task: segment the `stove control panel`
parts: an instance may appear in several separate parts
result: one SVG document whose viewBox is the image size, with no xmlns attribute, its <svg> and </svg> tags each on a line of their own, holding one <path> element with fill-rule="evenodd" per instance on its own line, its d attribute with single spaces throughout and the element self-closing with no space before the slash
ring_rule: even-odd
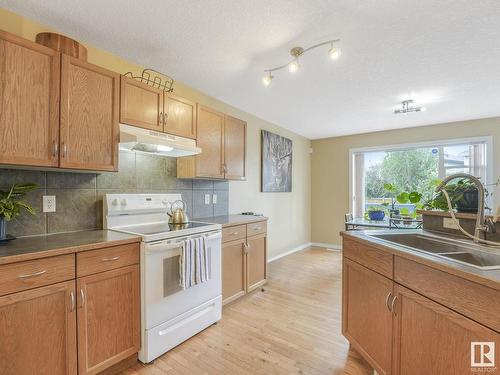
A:
<svg viewBox="0 0 500 375">
<path fill-rule="evenodd" d="M 182 199 L 181 194 L 106 194 L 104 198 L 104 215 L 116 215 L 137 214 L 161 212 L 166 212 L 166 208 L 169 204 Z"/>
</svg>

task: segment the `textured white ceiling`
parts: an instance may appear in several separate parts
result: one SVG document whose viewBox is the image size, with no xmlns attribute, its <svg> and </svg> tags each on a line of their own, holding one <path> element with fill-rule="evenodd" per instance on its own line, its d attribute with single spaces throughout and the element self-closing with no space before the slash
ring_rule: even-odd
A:
<svg viewBox="0 0 500 375">
<path fill-rule="evenodd" d="M 77 39 L 82 40 L 143 65 L 162 71 L 212 96 L 312 139 L 365 132 L 500 115 L 500 0 L 301 0 L 152 0 L 148 1 L 0 0 L 0 6 L 45 24 Z M 271 86 L 265 87 L 261 84 L 262 69 L 288 61 L 288 50 L 295 45 L 307 46 L 334 37 L 341 37 L 342 59 L 333 64 L 327 57 L 328 46 L 303 56 L 301 70 L 293 76 L 289 71 L 277 72 Z M 409 97 L 428 107 L 427 112 L 401 116 L 392 113 L 399 101 Z"/>
</svg>

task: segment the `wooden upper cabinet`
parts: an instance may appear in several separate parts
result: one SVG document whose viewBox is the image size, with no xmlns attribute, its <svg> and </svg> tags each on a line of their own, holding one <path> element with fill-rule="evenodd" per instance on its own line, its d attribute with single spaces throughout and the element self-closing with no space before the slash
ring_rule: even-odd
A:
<svg viewBox="0 0 500 375">
<path fill-rule="evenodd" d="M 0 297 L 0 373 L 4 375 L 32 374 L 47 375 L 76 375 L 77 371 L 76 318 L 74 280 Z"/>
<path fill-rule="evenodd" d="M 140 82 L 130 77 L 121 76 L 120 116 L 120 122 L 129 125 L 136 126 L 161 132 L 163 131 L 163 91 Z"/>
<path fill-rule="evenodd" d="M 196 177 L 211 178 L 224 178 L 224 172 L 223 168 L 224 160 L 224 114 L 204 106 L 198 104 L 197 109 L 197 146 L 202 149 L 202 153 L 196 156 Z"/>
<path fill-rule="evenodd" d="M 57 149 L 59 141 L 59 96 L 60 74 L 60 54 L 51 49 L 0 30 L 0 163 L 9 164 L 35 166 L 57 167 L 58 163 Z"/>
<path fill-rule="evenodd" d="M 420 375 L 424 374 L 443 375 L 455 374 L 460 375 L 471 374 L 471 343 L 476 342 L 495 342 L 495 356 L 498 360 L 500 353 L 500 334 L 481 325 L 425 297 L 398 285 L 397 290 L 397 301 L 395 308 L 394 375 Z M 478 363 L 481 357 L 478 346 L 474 354 Z M 374 316 L 370 311 L 370 315 Z"/>
<path fill-rule="evenodd" d="M 119 117 L 119 93 L 120 75 L 110 71 L 66 55 L 62 55 L 61 97 L 60 128 L 60 167 L 65 168 L 110 171 L 116 171 L 118 167 Z"/>
<path fill-rule="evenodd" d="M 343 295 L 342 332 L 354 347 L 363 355 L 379 374 L 391 374 L 392 364 L 392 323 L 393 315 L 389 309 L 389 301 L 392 301 L 393 289 L 393 281 L 344 257 L 343 264 Z"/>
<path fill-rule="evenodd" d="M 84 277 L 77 280 L 78 302 L 78 375 L 96 374 L 138 352 L 140 345 L 140 308 L 139 279 L 139 264 L 125 267 Z"/>
<path fill-rule="evenodd" d="M 168 93 L 164 93 L 164 124 L 163 131 L 166 133 L 189 138 L 196 139 L 196 128 L 197 124 L 196 119 L 196 103 L 181 97 Z"/>
<path fill-rule="evenodd" d="M 224 136 L 225 178 L 232 180 L 241 180 L 245 179 L 246 149 L 246 122 L 230 116 L 225 115 Z"/>
</svg>

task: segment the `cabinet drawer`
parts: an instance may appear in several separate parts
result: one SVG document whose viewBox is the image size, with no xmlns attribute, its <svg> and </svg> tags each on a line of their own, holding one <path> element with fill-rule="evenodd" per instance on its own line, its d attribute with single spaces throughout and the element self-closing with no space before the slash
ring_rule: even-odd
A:
<svg viewBox="0 0 500 375">
<path fill-rule="evenodd" d="M 497 290 L 427 266 L 413 261 L 395 256 L 394 280 L 398 283 L 458 312 L 500 333 L 500 316 L 492 311 L 500 311 L 500 292 Z"/>
<path fill-rule="evenodd" d="M 267 231 L 267 225 L 266 221 L 260 221 L 262 222 L 250 223 L 252 224 L 247 224 L 247 235 L 248 237 L 259 234 L 268 232 Z"/>
<path fill-rule="evenodd" d="M 94 250 L 78 253 L 76 258 L 77 272 L 77 277 L 80 277 L 92 274 L 106 271 L 122 267 L 139 263 L 140 255 L 139 249 L 140 245 L 136 243 Z"/>
<path fill-rule="evenodd" d="M 75 278 L 75 266 L 73 254 L 64 255 L 3 265 L 0 265 L 0 295 L 4 295 L 12 293 L 26 290 L 73 279 Z"/>
<path fill-rule="evenodd" d="M 247 232 L 247 230 L 246 225 L 238 225 L 240 226 L 235 226 L 223 228 L 222 231 L 222 242 L 227 242 L 246 238 Z"/>
<path fill-rule="evenodd" d="M 393 275 L 393 255 L 366 244 L 351 240 L 344 237 L 343 242 L 343 255 L 348 258 L 362 265 L 387 277 L 392 279 Z"/>
</svg>

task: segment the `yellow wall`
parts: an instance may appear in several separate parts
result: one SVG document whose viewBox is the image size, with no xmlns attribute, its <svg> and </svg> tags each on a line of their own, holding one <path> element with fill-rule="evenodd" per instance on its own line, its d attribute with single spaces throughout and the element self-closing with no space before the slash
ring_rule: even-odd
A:
<svg viewBox="0 0 500 375">
<path fill-rule="evenodd" d="M 490 118 L 420 127 L 371 133 L 349 136 L 330 138 L 312 141 L 313 151 L 311 165 L 312 187 L 312 221 L 312 241 L 321 243 L 340 244 L 339 232 L 344 228 L 343 222 L 345 213 L 349 212 L 349 149 L 363 147 L 379 146 L 459 138 L 485 136 L 489 135 L 493 136 L 493 172 L 495 177 L 500 178 L 500 118 Z M 495 194 L 499 203 L 500 188 Z"/>
<path fill-rule="evenodd" d="M 236 213 L 244 211 L 252 211 L 264 213 L 269 219 L 269 241 L 268 258 L 273 257 L 310 241 L 310 140 L 242 111 L 181 83 L 177 80 L 174 85 L 175 93 L 243 120 L 247 122 L 248 137 L 247 164 L 247 181 L 230 182 L 230 188 L 229 213 Z M 292 193 L 260 193 L 260 132 L 262 128 L 287 137 L 293 140 L 293 182 Z M 36 34 L 43 31 L 55 31 L 23 17 L 0 8 L 0 28 L 31 40 L 35 39 Z M 140 61 L 133 63 L 105 51 L 94 48 L 81 40 L 88 50 L 88 61 L 119 73 L 125 73 L 129 71 L 139 74 L 143 68 Z"/>
</svg>

